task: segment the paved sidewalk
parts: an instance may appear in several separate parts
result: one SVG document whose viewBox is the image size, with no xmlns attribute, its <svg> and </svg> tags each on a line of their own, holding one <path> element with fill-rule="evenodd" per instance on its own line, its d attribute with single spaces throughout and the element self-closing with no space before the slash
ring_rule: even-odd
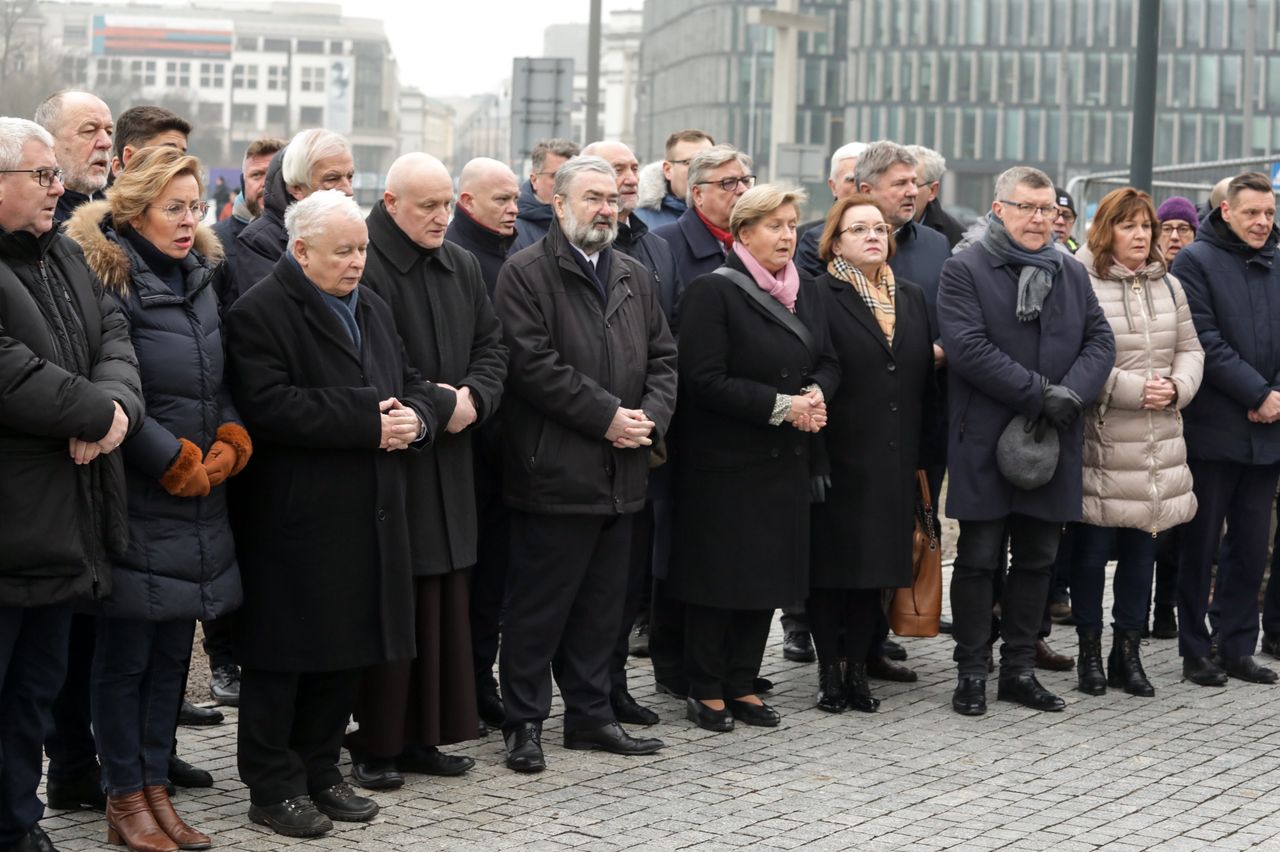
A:
<svg viewBox="0 0 1280 852">
<path fill-rule="evenodd" d="M 372 824 L 342 824 L 325 839 L 293 842 L 247 822 L 247 793 L 235 774 L 235 710 L 219 728 L 180 730 L 182 757 L 215 773 L 213 790 L 179 792 L 177 807 L 193 825 L 214 836 L 215 849 L 485 850 L 624 849 L 1050 849 L 1280 849 L 1280 688 L 1233 682 L 1224 689 L 1182 684 L 1175 640 L 1150 640 L 1143 655 L 1157 696 L 1144 700 L 1113 691 L 1096 699 L 1074 691 L 1075 673 L 1039 673 L 1043 682 L 1070 702 L 1064 714 L 1039 713 L 994 700 L 994 681 L 989 687 L 990 710 L 984 718 L 962 718 L 949 710 L 954 678 L 949 637 L 902 640 L 921 679 L 915 684 L 872 683 L 883 704 L 879 713 L 831 715 L 815 710 L 816 666 L 789 664 L 781 658 L 781 634 L 776 622 L 763 669 L 777 684 L 769 700 L 783 715 L 782 727 L 710 734 L 685 721 L 683 705 L 654 693 L 647 661 L 632 661 L 632 692 L 663 717 L 649 733 L 664 738 L 668 747 L 654 756 L 631 758 L 562 749 L 559 704 L 543 732 L 548 769 L 537 776 L 518 775 L 503 768 L 500 735 L 448 749 L 476 757 L 477 767 L 459 779 L 410 776 L 405 789 L 373 795 L 384 807 Z M 61 850 L 104 848 L 105 826 L 102 814 L 52 812 L 43 823 Z M 1057 627 L 1051 641 L 1059 651 L 1075 653 L 1074 629 Z"/>
</svg>

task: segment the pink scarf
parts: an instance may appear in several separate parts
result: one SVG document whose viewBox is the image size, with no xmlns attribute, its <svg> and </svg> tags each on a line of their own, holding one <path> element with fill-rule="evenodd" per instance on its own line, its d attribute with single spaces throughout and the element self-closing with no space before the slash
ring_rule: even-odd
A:
<svg viewBox="0 0 1280 852">
<path fill-rule="evenodd" d="M 732 251 L 742 262 L 759 287 L 780 302 L 790 312 L 794 314 L 799 285 L 799 273 L 793 261 L 789 261 L 783 269 L 776 273 L 771 273 L 739 242 L 734 241 Z"/>
</svg>

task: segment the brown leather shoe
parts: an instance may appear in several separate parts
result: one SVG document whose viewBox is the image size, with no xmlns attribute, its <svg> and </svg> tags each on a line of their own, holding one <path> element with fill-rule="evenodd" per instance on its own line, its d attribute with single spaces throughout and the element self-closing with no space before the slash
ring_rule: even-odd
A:
<svg viewBox="0 0 1280 852">
<path fill-rule="evenodd" d="M 1035 668 L 1057 671 L 1068 671 L 1074 667 L 1075 662 L 1072 657 L 1056 653 L 1050 647 L 1045 639 L 1038 639 L 1035 646 Z"/>
<path fill-rule="evenodd" d="M 121 796 L 108 796 L 106 808 L 107 832 L 108 843 L 115 845 L 125 845 L 134 852 L 177 852 L 179 846 L 159 827 L 142 790 Z"/>
<path fill-rule="evenodd" d="M 182 850 L 203 850 L 211 848 L 212 844 L 210 837 L 190 827 L 179 817 L 174 808 L 164 785 L 146 786 L 143 791 L 146 800 L 158 825 Z"/>
<path fill-rule="evenodd" d="M 913 670 L 882 655 L 874 655 L 866 661 L 866 675 L 871 678 L 888 681 L 909 683 L 917 680 L 918 676 Z"/>
</svg>

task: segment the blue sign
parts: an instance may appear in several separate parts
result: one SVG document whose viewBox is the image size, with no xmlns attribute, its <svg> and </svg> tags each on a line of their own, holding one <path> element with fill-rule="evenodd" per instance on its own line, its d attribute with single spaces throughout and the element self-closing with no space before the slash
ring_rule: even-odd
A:
<svg viewBox="0 0 1280 852">
<path fill-rule="evenodd" d="M 1273 190 L 1280 193 L 1280 162 L 1271 164 L 1271 178 Z"/>
</svg>

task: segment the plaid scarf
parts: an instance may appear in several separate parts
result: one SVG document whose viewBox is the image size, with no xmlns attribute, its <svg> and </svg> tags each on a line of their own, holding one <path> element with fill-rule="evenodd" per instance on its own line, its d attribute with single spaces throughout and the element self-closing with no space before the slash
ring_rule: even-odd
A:
<svg viewBox="0 0 1280 852">
<path fill-rule="evenodd" d="M 839 257 L 834 257 L 828 266 L 828 272 L 835 278 L 851 285 L 870 309 L 888 342 L 892 344 L 896 323 L 896 287 L 893 273 L 887 264 L 881 264 L 878 286 L 873 286 L 860 270 Z"/>
</svg>

